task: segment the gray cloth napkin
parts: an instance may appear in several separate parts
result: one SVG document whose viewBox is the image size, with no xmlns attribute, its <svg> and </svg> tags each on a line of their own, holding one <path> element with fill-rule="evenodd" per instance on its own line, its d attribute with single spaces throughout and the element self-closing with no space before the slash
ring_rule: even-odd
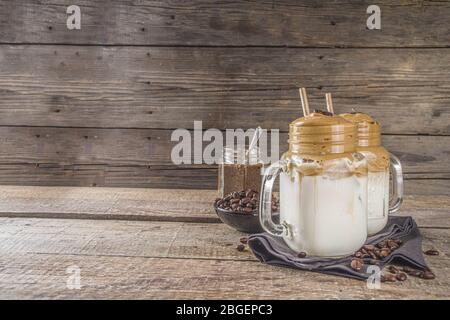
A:
<svg viewBox="0 0 450 320">
<path fill-rule="evenodd" d="M 287 267 L 324 273 L 363 280 L 367 279 L 372 273 L 367 272 L 369 264 L 365 263 L 362 270 L 358 271 L 353 270 L 350 266 L 351 256 L 336 259 L 315 257 L 298 258 L 296 253 L 291 250 L 285 243 L 282 238 L 272 236 L 266 233 L 262 233 L 249 236 L 248 244 L 253 253 L 260 261 L 271 265 Z M 365 244 L 375 244 L 383 240 L 390 239 L 400 239 L 404 243 L 390 255 L 379 262 L 378 266 L 382 269 L 385 265 L 391 262 L 401 265 L 407 265 L 414 268 L 422 270 L 428 269 L 422 253 L 422 238 L 416 223 L 412 217 L 390 216 L 387 226 L 377 234 L 368 238 Z M 370 259 L 362 259 L 366 262 Z"/>
</svg>

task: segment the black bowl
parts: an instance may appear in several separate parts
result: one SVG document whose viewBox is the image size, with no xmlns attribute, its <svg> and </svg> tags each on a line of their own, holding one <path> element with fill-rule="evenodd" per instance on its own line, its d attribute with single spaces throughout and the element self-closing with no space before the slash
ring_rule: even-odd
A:
<svg viewBox="0 0 450 320">
<path fill-rule="evenodd" d="M 246 214 L 242 213 L 238 213 L 219 208 L 214 204 L 214 209 L 222 222 L 230 226 L 238 231 L 246 233 L 260 233 L 264 231 L 261 225 L 260 225 L 258 209 L 255 209 L 252 213 Z"/>
</svg>

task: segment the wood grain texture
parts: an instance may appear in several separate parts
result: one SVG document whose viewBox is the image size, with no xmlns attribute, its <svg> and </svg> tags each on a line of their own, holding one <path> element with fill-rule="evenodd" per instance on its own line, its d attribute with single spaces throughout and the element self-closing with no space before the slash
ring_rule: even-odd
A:
<svg viewBox="0 0 450 320">
<path fill-rule="evenodd" d="M 142 129 L 111 129 L 32 127 L 0 127 L 0 139 L 3 152 L 0 155 L 0 165 L 21 164 L 46 165 L 72 166 L 77 165 L 144 166 L 173 166 L 171 155 L 172 149 L 179 141 L 171 141 L 172 130 Z M 403 164 L 405 173 L 428 173 L 432 174 L 447 173 L 450 166 L 450 136 L 385 135 L 382 139 L 383 145 L 391 152 L 397 155 Z M 287 143 L 288 137 L 285 132 L 279 135 L 280 155 L 287 150 Z M 209 143 L 204 141 L 205 146 Z"/>
<path fill-rule="evenodd" d="M 3 151 L 0 155 L 0 163 L 7 164 L 20 163 L 74 165 L 80 164 L 103 165 L 138 165 L 142 166 L 161 165 L 173 165 L 171 158 L 171 150 L 179 141 L 171 141 L 172 130 L 134 129 L 98 129 L 76 128 L 28 127 L 18 127 L 14 128 L 0 127 L 0 133 Z M 450 145 L 450 136 L 383 136 L 383 143 L 387 149 L 398 156 L 405 167 L 405 173 L 424 172 L 446 172 L 450 165 L 448 156 Z M 280 155 L 287 150 L 287 134 L 280 134 L 279 140 L 280 146 Z M 436 148 L 437 144 L 442 148 Z"/>
<path fill-rule="evenodd" d="M 0 227 L 2 231 L 0 251 L 2 255 L 23 254 L 59 254 L 93 256 L 112 256 L 135 257 L 199 259 L 212 259 L 236 261 L 258 261 L 247 247 L 242 253 L 235 248 L 241 237 L 246 235 L 223 224 L 209 223 L 187 223 L 173 222 L 111 221 L 86 220 L 68 219 L 50 219 L 0 218 Z M 425 241 L 423 245 L 424 251 L 433 248 L 439 251 L 439 257 L 450 261 L 450 228 L 439 229 L 435 228 L 421 230 Z"/>
<path fill-rule="evenodd" d="M 193 120 L 202 120 L 204 128 L 246 128 L 260 126 L 287 131 L 289 123 L 301 115 L 297 87 L 304 86 L 309 87 L 311 108 L 325 109 L 324 92 L 333 92 L 336 112 L 350 112 L 352 108 L 369 113 L 380 121 L 386 134 L 424 134 L 443 135 L 450 134 L 450 90 L 450 49 L 308 49 L 286 48 L 185 48 L 179 47 L 157 48 L 130 47 L 70 46 L 5 46 L 0 46 L 0 62 L 2 66 L 0 77 L 0 126 L 40 126 L 124 128 L 193 128 Z"/>
<path fill-rule="evenodd" d="M 286 131 L 288 123 L 299 116 L 298 86 L 308 86 L 312 108 L 324 108 L 323 92 L 333 92 L 337 113 L 355 109 L 370 113 L 382 123 L 386 147 L 401 157 L 408 178 L 407 193 L 449 194 L 447 138 L 450 134 L 449 90 L 450 58 L 448 27 L 446 21 L 450 7 L 448 2 L 424 1 L 378 2 L 382 9 L 383 31 L 365 31 L 366 9 L 370 2 L 344 1 L 326 4 L 318 1 L 235 1 L 231 2 L 177 1 L 98 1 L 93 3 L 81 0 L 83 30 L 70 31 L 65 27 L 67 1 L 48 1 L 0 1 L 0 127 L 2 154 L 0 158 L 0 180 L 1 184 L 215 188 L 215 168 L 188 168 L 158 167 L 167 164 L 170 147 L 169 129 L 192 128 L 194 120 L 202 120 L 204 128 L 246 128 L 260 126 Z"/>
<path fill-rule="evenodd" d="M 367 46 L 371 47 L 386 46 L 437 46 L 442 47 L 450 45 L 450 40 L 447 19 L 450 14 L 450 4 L 445 1 L 424 1 L 408 0 L 399 2 L 387 1 L 376 1 L 382 12 L 382 30 L 369 31 L 366 27 L 366 9 L 373 2 L 345 0 L 337 2 L 310 0 L 300 2 L 292 0 L 262 1 L 203 1 L 197 0 L 181 1 L 139 1 L 123 0 L 111 2 L 106 0 L 96 1 L 79 0 L 77 4 L 82 8 L 82 30 L 71 31 L 66 28 L 66 8 L 73 3 L 68 0 L 55 0 L 42 2 L 37 0 L 17 0 L 13 2 L 2 0 L 0 4 L 0 42 L 13 43 L 61 43 L 84 44 L 171 45 L 256 46 Z"/>
<path fill-rule="evenodd" d="M 116 187 L 163 188 L 175 188 L 190 189 L 194 188 L 203 189 L 213 189 L 217 188 L 217 168 L 194 167 L 154 166 L 124 166 L 102 165 L 70 165 L 48 164 L 0 164 L 0 173 L 2 184 L 9 185 L 20 185 L 43 186 L 47 185 L 56 186 L 71 186 L 90 187 L 103 186 Z"/>
<path fill-rule="evenodd" d="M 0 217 L 38 217 L 76 219 L 160 221 L 195 222 L 220 222 L 213 209 L 212 204 L 217 195 L 217 191 L 209 190 L 186 190 L 114 188 L 44 187 L 0 186 Z M 450 228 L 450 200 L 448 196 L 436 196 L 406 195 L 399 214 L 413 216 L 420 227 L 434 228 L 441 227 Z"/>
<path fill-rule="evenodd" d="M 105 187 L 152 188 L 208 189 L 217 189 L 217 168 L 212 166 L 211 168 L 159 166 L 129 166 L 95 165 L 21 164 L 0 164 L 0 184 L 20 186 L 54 186 Z M 418 174 L 404 174 L 405 182 L 405 195 L 450 195 L 450 181 L 447 174 L 442 173 L 430 174 L 420 174 L 421 178 L 415 178 Z"/>
<path fill-rule="evenodd" d="M 447 276 L 450 264 L 448 248 L 449 229 L 424 229 L 424 249 L 432 247 L 440 251 L 440 256 L 426 258 L 437 277 L 433 282 L 410 277 L 405 283 L 383 284 L 380 290 L 368 290 L 364 282 L 325 275 L 267 266 L 257 262 L 249 251 L 238 252 L 233 246 L 241 235 L 220 224 L 188 224 L 153 222 L 93 221 L 89 224 L 75 220 L 39 219 L 16 219 L 0 218 L 1 240 L 0 298 L 32 298 L 36 299 L 77 298 L 159 298 L 193 298 L 197 299 L 226 298 L 244 299 L 255 298 L 299 299 L 326 298 L 350 298 L 441 299 L 448 298 L 450 282 Z M 68 290 L 66 286 L 67 280 L 67 267 L 76 265 L 81 269 L 81 290 Z M 299 290 L 299 284 L 309 290 Z"/>
</svg>

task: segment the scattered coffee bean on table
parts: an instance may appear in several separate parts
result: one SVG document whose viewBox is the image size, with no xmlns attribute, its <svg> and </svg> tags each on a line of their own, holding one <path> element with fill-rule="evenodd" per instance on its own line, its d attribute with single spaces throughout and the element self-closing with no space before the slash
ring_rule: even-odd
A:
<svg viewBox="0 0 450 320">
<path fill-rule="evenodd" d="M 420 270 L 415 269 L 409 266 L 404 266 L 403 269 L 404 272 L 408 275 L 415 277 L 421 277 L 421 276 L 423 272 Z"/>
<path fill-rule="evenodd" d="M 240 241 L 242 244 L 247 244 L 248 240 L 248 238 L 246 237 L 242 237 L 241 236 Z"/>
<path fill-rule="evenodd" d="M 431 249 L 424 252 L 426 255 L 434 256 L 438 256 L 439 254 L 439 252 L 437 250 Z"/>
<path fill-rule="evenodd" d="M 415 277 L 421 277 L 423 273 L 422 271 L 418 270 L 413 270 L 409 272 L 406 273 L 409 275 Z"/>
<path fill-rule="evenodd" d="M 245 245 L 241 244 L 240 244 L 238 245 L 237 245 L 236 249 L 241 252 L 245 250 Z"/>
<path fill-rule="evenodd" d="M 304 258 L 308 255 L 304 252 L 299 252 L 301 253 L 298 253 L 297 257 L 300 258 Z"/>
<path fill-rule="evenodd" d="M 406 274 L 402 272 L 398 272 L 396 275 L 396 279 L 399 281 L 403 281 L 407 280 L 407 276 Z"/>
<path fill-rule="evenodd" d="M 407 273 L 414 271 L 416 269 L 411 268 L 413 267 L 407 266 L 403 266 L 403 271 Z"/>
<path fill-rule="evenodd" d="M 397 280 L 396 275 L 388 273 L 389 274 L 382 274 L 380 279 L 382 283 L 383 282 L 396 282 Z"/>
<path fill-rule="evenodd" d="M 387 266 L 389 267 L 387 268 L 389 272 L 396 274 L 397 273 L 400 271 L 398 268 L 392 265 L 389 265 L 391 266 Z"/>
<path fill-rule="evenodd" d="M 424 271 L 420 276 L 420 278 L 427 279 L 425 280 L 430 280 L 435 279 L 435 276 L 433 272 L 429 271 Z"/>
</svg>

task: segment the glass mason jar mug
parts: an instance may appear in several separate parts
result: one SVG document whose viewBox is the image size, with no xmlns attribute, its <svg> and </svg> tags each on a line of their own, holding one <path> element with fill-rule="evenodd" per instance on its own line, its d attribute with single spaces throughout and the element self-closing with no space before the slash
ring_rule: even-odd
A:
<svg viewBox="0 0 450 320">
<path fill-rule="evenodd" d="M 273 235 L 282 237 L 289 247 L 296 252 L 305 252 L 309 255 L 331 257 L 342 256 L 354 253 L 363 245 L 367 237 L 367 163 L 363 155 L 355 151 L 356 126 L 340 117 L 324 115 L 319 113 L 313 113 L 291 123 L 289 133 L 289 149 L 278 162 L 266 169 L 262 185 L 260 209 L 260 222 L 264 229 Z M 272 221 L 271 202 L 273 183 L 280 174 L 280 225 Z"/>
<path fill-rule="evenodd" d="M 381 135 L 380 124 L 368 115 L 361 113 L 348 113 L 339 115 L 343 118 L 357 125 L 357 151 L 361 153 L 366 157 L 368 164 L 368 235 L 376 234 L 386 226 L 388 219 L 388 214 L 396 212 L 401 206 L 403 195 L 403 182 L 402 169 L 400 160 L 381 146 Z M 392 197 L 390 200 L 390 172 L 392 176 Z"/>
</svg>

